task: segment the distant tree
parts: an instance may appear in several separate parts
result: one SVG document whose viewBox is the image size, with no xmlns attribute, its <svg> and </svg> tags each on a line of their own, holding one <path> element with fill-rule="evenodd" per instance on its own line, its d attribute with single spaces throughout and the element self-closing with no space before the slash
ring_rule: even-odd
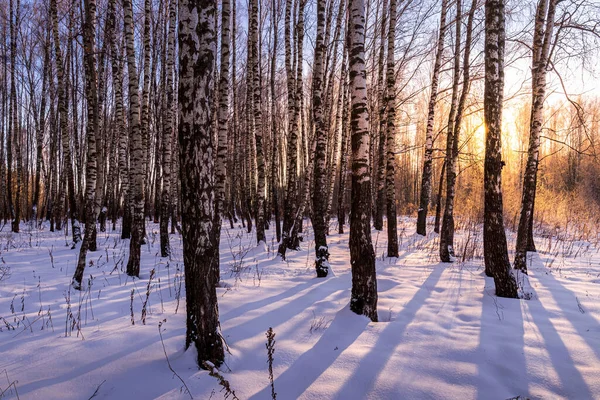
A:
<svg viewBox="0 0 600 400">
<path fill-rule="evenodd" d="M 420 199 L 417 222 L 417 233 L 421 235 L 426 235 L 426 222 L 428 210 L 432 189 L 432 175 L 434 134 L 433 130 L 435 118 L 435 111 L 438 93 L 439 78 L 441 67 L 444 48 L 445 35 L 447 28 L 446 18 L 448 5 L 448 0 L 442 0 L 440 16 L 439 34 L 438 39 L 431 83 L 431 89 L 428 106 L 428 112 L 426 128 L 426 133 L 423 170 L 420 191 Z"/>
</svg>

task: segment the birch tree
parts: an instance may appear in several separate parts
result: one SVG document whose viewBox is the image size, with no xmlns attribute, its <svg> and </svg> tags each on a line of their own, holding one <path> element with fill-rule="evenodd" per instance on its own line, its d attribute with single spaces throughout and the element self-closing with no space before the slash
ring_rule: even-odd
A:
<svg viewBox="0 0 600 400">
<path fill-rule="evenodd" d="M 96 10 L 96 0 L 85 0 L 84 4 L 85 12 L 85 17 L 83 28 L 84 48 L 85 89 L 87 101 L 87 115 L 88 119 L 87 130 L 86 192 L 85 191 L 86 215 L 85 234 L 80 250 L 77 267 L 73 277 L 73 285 L 75 289 L 81 290 L 81 285 L 86 264 L 86 257 L 91 241 L 96 239 L 94 233 L 96 221 L 96 181 L 97 177 L 96 152 L 96 134 L 99 129 L 99 121 L 97 76 L 95 50 Z"/>
<path fill-rule="evenodd" d="M 314 158 L 314 175 L 312 200 L 313 208 L 312 220 L 315 237 L 315 266 L 317 277 L 326 277 L 329 269 L 328 262 L 329 254 L 326 237 L 327 233 L 326 223 L 327 201 L 326 169 L 327 141 L 328 134 L 325 128 L 323 112 L 323 84 L 325 49 L 324 37 L 325 21 L 325 0 L 317 0 L 317 29 L 315 45 L 313 80 L 312 114 L 315 126 L 316 144 L 316 150 Z"/>
<path fill-rule="evenodd" d="M 544 121 L 543 111 L 546 94 L 546 78 L 555 21 L 556 6 L 559 0 L 539 0 L 536 10 L 532 54 L 532 101 L 529 131 L 529 142 L 527 162 L 523 180 L 523 188 L 520 217 L 517 234 L 514 268 L 527 274 L 526 251 L 535 251 L 531 229 L 533 217 L 539 157 L 540 138 Z"/>
<path fill-rule="evenodd" d="M 125 45 L 128 70 L 129 90 L 129 102 L 130 144 L 131 154 L 130 179 L 131 186 L 132 224 L 129 257 L 127 265 L 127 275 L 139 277 L 140 267 L 141 245 L 143 232 L 144 214 L 144 187 L 145 173 L 143 160 L 144 156 L 143 140 L 141 131 L 140 114 L 139 80 L 134 48 L 133 17 L 131 0 L 123 0 Z"/>
<path fill-rule="evenodd" d="M 212 135 L 213 130 L 212 111 L 212 83 L 214 63 L 216 55 L 216 31 L 215 22 L 216 5 L 213 0 L 179 0 L 179 82 L 178 103 L 179 123 L 178 127 L 181 191 L 183 249 L 185 276 L 187 318 L 186 327 L 186 350 L 193 344 L 196 348 L 198 365 L 202 368 L 206 360 L 219 367 L 224 359 L 224 351 L 219 330 L 218 309 L 216 287 L 216 276 L 213 271 L 219 260 L 219 248 L 214 236 L 214 192 L 213 179 L 214 167 Z"/>
<path fill-rule="evenodd" d="M 370 142 L 367 100 L 365 61 L 365 0 L 350 0 L 350 41 L 349 60 L 351 104 L 352 162 L 352 198 L 350 224 L 350 248 L 352 275 L 352 285 L 350 305 L 350 309 L 357 314 L 366 316 L 374 322 L 378 321 L 377 310 L 377 285 L 375 267 L 375 254 L 373 249 L 370 228 L 371 181 L 369 168 L 370 158 Z"/>
<path fill-rule="evenodd" d="M 387 84 L 386 92 L 387 96 L 387 120 L 385 137 L 387 142 L 386 149 L 386 169 L 385 182 L 388 244 L 387 257 L 398 257 L 398 240 L 396 206 L 395 179 L 395 167 L 396 163 L 395 154 L 395 145 L 396 137 L 395 133 L 396 105 L 396 80 L 394 55 L 395 51 L 397 4 L 396 0 L 390 0 L 390 17 L 388 33 L 387 74 L 386 78 Z"/>
<path fill-rule="evenodd" d="M 485 137 L 484 182 L 484 255 L 486 275 L 493 277 L 496 288 L 496 295 L 500 297 L 517 298 L 517 287 L 515 279 L 510 270 L 506 238 L 503 222 L 502 181 L 501 176 L 504 163 L 501 157 L 501 135 L 504 80 L 505 26 L 505 5 L 504 0 L 486 0 L 485 7 L 485 84 L 484 93 Z"/>
<path fill-rule="evenodd" d="M 439 79 L 444 49 L 444 44 L 447 27 L 446 18 L 447 14 L 448 0 L 442 0 L 440 16 L 439 34 L 438 39 L 431 83 L 431 89 L 428 106 L 428 112 L 426 126 L 424 160 L 420 190 L 420 198 L 417 221 L 417 233 L 420 235 L 426 235 L 426 222 L 432 189 L 432 177 L 433 155 L 435 111 L 438 93 Z"/>
</svg>

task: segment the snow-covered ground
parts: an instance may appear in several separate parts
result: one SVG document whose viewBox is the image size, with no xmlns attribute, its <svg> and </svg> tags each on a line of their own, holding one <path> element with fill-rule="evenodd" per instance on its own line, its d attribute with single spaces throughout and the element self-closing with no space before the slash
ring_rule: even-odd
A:
<svg viewBox="0 0 600 400">
<path fill-rule="evenodd" d="M 289 252 L 286 262 L 275 257 L 276 247 L 273 230 L 267 231 L 268 246 L 255 247 L 253 235 L 224 223 L 221 250 L 221 273 L 224 283 L 218 292 L 222 332 L 229 348 L 222 374 L 240 399 L 271 399 L 265 332 L 271 326 L 275 333 L 274 384 L 278 399 L 478 399 L 537 398 L 600 399 L 600 250 L 590 243 L 537 238 L 539 252 L 531 256 L 530 283 L 524 290 L 530 301 L 495 298 L 492 280 L 483 275 L 480 233 L 460 231 L 456 234 L 457 260 L 454 264 L 439 264 L 437 234 L 424 238 L 414 234 L 414 220 L 403 218 L 399 223 L 401 250 L 399 259 L 385 259 L 386 233 L 372 232 L 376 248 L 380 322 L 374 323 L 349 311 L 351 279 L 347 234 L 339 235 L 334 221 L 329 239 L 333 276 L 317 280 L 313 267 L 314 243 L 306 240 L 301 251 Z M 149 239 L 142 251 L 142 278 L 131 280 L 123 271 L 127 261 L 128 241 L 121 241 L 117 232 L 98 233 L 99 251 L 89 254 L 82 293 L 68 289 L 79 251 L 70 249 L 63 232 L 38 231 L 23 223 L 20 235 L 0 231 L 0 266 L 11 271 L 0 283 L 0 394 L 1 399 L 48 399 L 151 399 L 220 399 L 225 395 L 216 378 L 196 368 L 193 351 L 184 352 L 185 306 L 180 235 L 170 235 L 174 253 L 171 260 L 159 258 L 158 226 L 148 224 Z M 142 322 L 142 306 L 147 300 L 146 324 Z M 186 386 L 170 370 L 166 357 Z"/>
</svg>

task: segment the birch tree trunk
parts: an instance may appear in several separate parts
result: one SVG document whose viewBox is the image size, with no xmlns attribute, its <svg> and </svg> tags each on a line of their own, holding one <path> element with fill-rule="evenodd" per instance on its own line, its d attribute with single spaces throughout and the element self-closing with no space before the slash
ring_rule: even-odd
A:
<svg viewBox="0 0 600 400">
<path fill-rule="evenodd" d="M 256 194 L 256 229 L 257 245 L 262 242 L 266 243 L 264 206 L 265 198 L 266 175 L 265 170 L 265 158 L 263 146 L 262 112 L 261 107 L 261 75 L 259 57 L 260 52 L 258 27 L 259 17 L 258 0 L 252 0 L 252 17 L 250 27 L 250 32 L 252 45 L 251 49 L 252 53 L 252 75 L 253 83 L 252 88 L 253 94 L 253 128 L 255 136 L 257 177 Z"/>
<path fill-rule="evenodd" d="M 85 205 L 86 213 L 85 234 L 80 250 L 77 266 L 73 278 L 73 288 L 80 290 L 86 263 L 86 257 L 91 241 L 95 241 L 96 215 L 95 211 L 96 205 L 96 181 L 97 177 L 96 152 L 96 134 L 99 128 L 99 118 L 95 48 L 96 4 L 95 0 L 85 0 L 84 4 L 85 12 L 85 19 L 83 28 L 84 48 L 85 90 L 87 102 L 87 148 Z"/>
<path fill-rule="evenodd" d="M 395 47 L 395 35 L 397 8 L 397 4 L 396 0 L 390 0 L 390 16 L 388 36 L 387 71 L 387 122 L 386 137 L 387 145 L 385 182 L 388 242 L 387 257 L 398 257 L 398 243 L 395 186 L 395 142 L 396 96 L 395 63 L 394 59 Z M 380 151 L 384 150 L 380 145 Z M 379 116 L 383 117 L 382 112 Z"/>
<path fill-rule="evenodd" d="M 327 203 L 327 182 L 326 178 L 327 150 L 327 144 L 328 134 L 325 128 L 323 112 L 323 84 L 325 49 L 324 37 L 325 21 L 325 0 L 317 0 L 317 30 L 315 44 L 313 79 L 312 113 L 315 126 L 316 144 L 316 150 L 314 156 L 314 175 L 312 201 L 313 207 L 312 219 L 315 241 L 315 266 L 317 277 L 326 277 L 329 271 L 326 221 Z"/>
<path fill-rule="evenodd" d="M 496 295 L 500 297 L 517 298 L 517 286 L 514 278 L 510 271 L 506 238 L 503 222 L 503 212 L 501 174 L 504 163 L 501 158 L 501 135 L 504 80 L 505 22 L 504 0 L 486 0 L 485 7 L 485 70 L 484 113 L 486 124 L 484 175 L 484 249 L 485 270 L 487 275 L 493 277 L 496 288 Z"/>
<path fill-rule="evenodd" d="M 20 131 L 18 115 L 18 110 L 16 90 L 16 60 L 17 34 L 19 22 L 20 8 L 20 4 L 19 0 L 13 6 L 13 0 L 10 0 L 9 6 L 10 8 L 9 16 L 10 20 L 10 59 L 11 63 L 10 96 L 10 106 L 9 117 L 12 129 L 9 129 L 8 158 L 8 167 L 9 205 L 12 204 L 11 211 L 13 220 L 11 224 L 12 232 L 18 233 L 20 221 L 20 202 L 21 180 L 21 165 L 20 142 Z M 14 203 L 12 203 L 12 182 L 11 178 L 12 172 L 12 153 L 11 144 L 13 144 L 16 155 L 17 168 L 16 175 L 16 190 Z"/>
<path fill-rule="evenodd" d="M 527 273 L 526 251 L 535 251 L 532 232 L 533 215 L 535 200 L 540 141 L 543 122 L 543 110 L 546 93 L 546 71 L 549 61 L 549 55 L 553 33 L 555 12 L 558 0 L 540 0 L 537 7 L 533 41 L 532 74 L 532 104 L 529 128 L 530 132 L 528 153 L 526 169 L 523 179 L 523 188 L 521 210 L 517 236 L 514 264 L 514 268 Z"/>
<path fill-rule="evenodd" d="M 380 231 L 383 230 L 383 216 L 386 205 L 386 169 L 387 161 L 385 146 L 387 141 L 386 132 L 386 125 L 388 121 L 386 118 L 386 110 L 388 103 L 386 100 L 386 88 L 384 87 L 385 47 L 386 38 L 385 34 L 386 30 L 387 0 L 383 0 L 380 38 L 380 42 L 378 66 L 378 76 L 377 87 L 378 93 L 379 117 L 378 134 L 376 137 L 378 140 L 378 152 L 376 184 L 376 202 L 373 216 L 375 229 Z M 395 12 L 391 10 L 390 4 L 390 13 Z M 389 36 L 388 38 L 388 48 L 389 46 Z"/>
<path fill-rule="evenodd" d="M 186 350 L 192 344 L 196 346 L 198 366 L 203 369 L 203 361 L 209 361 L 218 367 L 224 361 L 224 351 L 219 330 L 218 309 L 214 268 L 218 265 L 219 253 L 218 244 L 213 234 L 215 217 L 213 175 L 214 165 L 212 135 L 213 130 L 212 111 L 212 86 L 211 82 L 216 54 L 216 28 L 213 24 L 217 6 L 213 0 L 179 0 L 179 123 L 178 128 L 181 189 L 183 252 L 185 275 L 187 319 L 186 330 Z"/>
<path fill-rule="evenodd" d="M 298 139 L 299 125 L 302 109 L 303 87 L 302 71 L 303 59 L 304 19 L 304 11 L 306 4 L 306 0 L 298 0 L 298 19 L 296 29 L 297 34 L 295 72 L 289 65 L 288 47 L 286 43 L 286 70 L 288 70 L 288 109 L 291 121 L 289 129 L 288 146 L 287 187 L 284 205 L 284 216 L 282 238 L 278 251 L 279 255 L 285 260 L 286 249 L 297 249 L 299 245 L 298 234 L 299 227 L 297 223 L 300 205 L 302 198 L 299 192 L 298 177 Z M 286 2 L 286 25 L 288 21 L 288 12 L 291 7 L 291 2 Z M 290 96 L 290 87 L 294 89 Z M 290 78 L 295 73 L 295 78 Z M 286 41 L 290 38 L 286 35 Z M 293 101 L 293 107 L 289 106 Z"/>
<path fill-rule="evenodd" d="M 66 80 L 64 74 L 64 67 L 62 55 L 60 48 L 60 42 L 58 26 L 57 7 L 56 0 L 50 0 L 50 6 L 53 29 L 54 45 L 54 50 L 56 61 L 59 117 L 64 164 L 64 169 L 66 174 L 69 210 L 71 218 L 72 228 L 72 239 L 74 244 L 81 240 L 81 230 L 78 215 L 76 202 L 75 185 L 68 124 L 68 104 L 66 88 Z M 58 209 L 62 208 L 60 200 Z"/>
<path fill-rule="evenodd" d="M 431 91 L 429 100 L 426 133 L 424 160 L 421 185 L 420 199 L 417 222 L 417 233 L 421 235 L 426 235 L 426 223 L 427 215 L 432 189 L 433 144 L 434 140 L 433 133 L 435 117 L 435 109 L 438 93 L 439 77 L 443 55 L 445 35 L 447 29 L 446 16 L 447 14 L 448 0 L 442 0 L 440 23 L 439 34 L 431 84 Z"/>
<path fill-rule="evenodd" d="M 123 0 L 125 45 L 127 58 L 129 87 L 129 108 L 131 164 L 130 170 L 131 196 L 131 204 L 133 208 L 129 257 L 127 265 L 127 275 L 139 277 L 140 267 L 141 246 L 144 220 L 144 152 L 140 120 L 139 79 L 135 56 L 134 45 L 133 17 L 131 0 Z"/>
<path fill-rule="evenodd" d="M 375 254 L 373 249 L 370 228 L 371 181 L 369 170 L 370 157 L 369 150 L 370 145 L 367 99 L 365 61 L 365 5 L 364 0 L 350 0 L 350 40 L 351 44 L 349 61 L 350 77 L 350 87 L 352 107 L 351 113 L 352 151 L 352 198 L 350 228 L 350 245 L 352 276 L 352 284 L 350 308 L 355 313 L 366 316 L 374 322 L 378 321 L 377 308 L 377 286 L 375 266 Z"/>
<path fill-rule="evenodd" d="M 275 218 L 276 236 L 277 242 L 281 242 L 281 230 L 279 206 L 279 189 L 278 168 L 279 152 L 278 145 L 279 137 L 277 129 L 276 110 L 276 90 L 275 92 L 278 40 L 278 22 L 277 13 L 279 10 L 276 4 L 275 0 L 272 0 L 271 5 L 272 11 L 273 35 L 273 47 L 271 59 L 271 75 L 270 79 L 271 91 L 271 127 L 272 135 L 271 176 L 272 204 L 273 211 Z"/>
<path fill-rule="evenodd" d="M 162 173 L 163 177 L 161 191 L 161 198 L 160 231 L 161 257 L 167 257 L 171 255 L 169 240 L 168 223 L 170 215 L 171 203 L 170 195 L 171 189 L 171 143 L 173 139 L 174 123 L 173 107 L 174 95 L 173 83 L 175 51 L 175 36 L 177 4 L 176 0 L 171 0 L 169 6 L 169 19 L 168 42 L 165 91 L 166 89 L 166 101 L 162 132 Z"/>
<path fill-rule="evenodd" d="M 446 169 L 446 199 L 441 229 L 439 254 L 441 262 L 451 262 L 454 256 L 453 241 L 454 222 L 452 210 L 453 204 L 453 194 L 455 182 L 457 157 L 454 156 L 454 143 L 457 139 L 455 133 L 455 123 L 457 112 L 460 75 L 461 34 L 462 14 L 461 12 L 462 4 L 461 0 L 456 0 L 456 8 L 454 62 L 452 96 L 447 126 L 446 157 L 445 155 Z"/>
</svg>

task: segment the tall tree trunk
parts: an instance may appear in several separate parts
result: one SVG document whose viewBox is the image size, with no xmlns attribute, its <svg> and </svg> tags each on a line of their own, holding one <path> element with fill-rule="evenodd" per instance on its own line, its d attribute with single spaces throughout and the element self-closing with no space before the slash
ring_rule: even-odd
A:
<svg viewBox="0 0 600 400">
<path fill-rule="evenodd" d="M 148 171 L 149 159 L 150 128 L 149 121 L 150 101 L 149 103 L 150 89 L 151 59 L 151 27 L 150 20 L 152 13 L 150 0 L 144 0 L 144 32 L 143 41 L 144 47 L 143 56 L 144 54 L 143 74 L 142 101 L 141 105 L 140 128 L 142 143 L 142 157 L 141 159 L 143 179 L 143 186 L 142 196 L 144 200 L 144 204 L 142 212 L 142 218 L 138 225 L 141 230 L 141 243 L 144 244 L 146 235 L 145 224 L 145 218 L 149 204 L 150 195 L 146 193 L 148 187 L 152 187 L 149 183 L 149 175 Z"/>
<path fill-rule="evenodd" d="M 370 227 L 371 179 L 369 171 L 370 156 L 369 151 L 369 142 L 365 61 L 365 5 L 364 0 L 350 0 L 350 33 L 351 41 L 349 66 L 350 72 L 350 87 L 352 103 L 351 120 L 352 142 L 352 198 L 350 228 L 350 248 L 352 272 L 352 286 L 350 306 L 351 310 L 360 315 L 365 315 L 374 322 L 378 321 L 377 308 L 377 285 L 375 265 L 375 255 L 372 243 Z"/>
<path fill-rule="evenodd" d="M 299 192 L 298 177 L 298 138 L 299 126 L 302 113 L 303 91 L 303 79 L 302 75 L 303 61 L 304 23 L 304 13 L 306 4 L 306 0 L 299 0 L 298 5 L 298 19 L 296 27 L 297 38 L 296 49 L 296 75 L 290 84 L 290 76 L 288 72 L 288 112 L 293 111 L 289 132 L 288 145 L 288 169 L 286 198 L 284 205 L 284 216 L 282 240 L 278 250 L 280 256 L 285 259 L 285 254 L 287 249 L 297 249 L 299 245 L 298 232 L 300 227 L 297 221 L 302 218 L 301 206 L 300 202 L 304 200 Z M 290 86 L 295 85 L 294 92 L 293 107 L 289 107 L 291 101 L 289 97 Z M 288 52 L 286 43 L 286 70 L 287 68 L 287 56 Z M 286 25 L 288 20 L 287 16 L 288 10 L 286 7 Z"/>
<path fill-rule="evenodd" d="M 168 43 L 166 73 L 166 96 L 165 113 L 163 121 L 162 154 L 162 174 L 163 178 L 161 198 L 160 231 L 161 257 L 167 257 L 171 255 L 169 240 L 168 223 L 170 215 L 171 201 L 170 197 L 171 187 L 171 143 L 173 139 L 174 123 L 173 112 L 174 90 L 173 85 L 175 50 L 175 36 L 177 4 L 176 0 L 171 0 L 169 6 L 169 20 Z M 224 4 L 229 1 L 225 0 Z"/>
<path fill-rule="evenodd" d="M 218 138 L 215 177 L 216 190 L 215 203 L 214 239 L 218 248 L 220 241 L 222 218 L 225 212 L 226 165 L 228 148 L 227 143 L 228 138 L 229 92 L 230 24 L 230 0 L 222 0 L 221 21 L 221 52 L 220 79 L 218 87 Z M 215 275 L 215 282 L 219 282 L 220 278 L 220 271 L 219 260 L 217 257 L 213 271 Z"/>
<path fill-rule="evenodd" d="M 539 0 L 537 8 L 534 32 L 532 66 L 532 104 L 530 120 L 530 132 L 527 164 L 523 180 L 523 188 L 521 210 L 517 236 L 514 264 L 514 268 L 527 273 L 526 251 L 535 251 L 535 246 L 533 242 L 533 215 L 535 200 L 540 141 L 541 132 L 543 123 L 543 109 L 546 92 L 546 71 L 549 61 L 549 57 L 557 0 Z"/>
<path fill-rule="evenodd" d="M 395 110 L 396 94 L 395 65 L 394 57 L 395 49 L 395 33 L 397 9 L 397 4 L 396 0 L 390 0 L 390 18 L 388 36 L 387 71 L 387 126 L 386 135 L 387 145 L 385 185 L 386 187 L 386 201 L 388 246 L 387 253 L 388 257 L 398 257 L 398 243 L 395 186 L 395 123 L 396 115 Z M 383 150 L 380 145 L 381 152 Z"/>
<path fill-rule="evenodd" d="M 452 146 L 452 151 L 451 166 L 452 170 L 447 173 L 447 185 L 446 200 L 443 223 L 442 224 L 442 234 L 440 237 L 440 243 L 442 243 L 440 250 L 442 261 L 446 262 L 451 261 L 449 256 L 454 255 L 453 247 L 454 239 L 454 201 L 456 190 L 456 180 L 457 174 L 459 149 L 458 144 L 462 119 L 470 85 L 470 56 L 474 16 L 477 4 L 476 0 L 472 0 L 471 7 L 468 16 L 466 38 L 463 63 L 463 81 L 461 95 L 458 103 L 454 123 Z"/>
<path fill-rule="evenodd" d="M 275 90 L 277 49 L 278 47 L 278 24 L 277 13 L 278 9 L 275 0 L 272 0 L 271 6 L 272 10 L 273 36 L 273 46 L 271 58 L 271 75 L 270 79 L 271 91 L 271 119 L 272 143 L 271 170 L 272 207 L 275 218 L 276 236 L 277 242 L 281 242 L 281 230 L 279 206 L 279 197 L 278 162 L 279 154 L 278 143 L 279 137 L 277 129 L 276 110 L 276 94 Z"/>
<path fill-rule="evenodd" d="M 447 27 L 446 19 L 448 3 L 448 0 L 442 0 L 439 34 L 432 78 L 431 83 L 431 90 L 428 107 L 428 113 L 426 129 L 426 135 L 424 159 L 417 223 L 417 233 L 421 235 L 426 235 L 426 222 L 428 209 L 431 195 L 432 183 L 433 149 L 433 144 L 434 140 L 433 133 L 435 117 L 435 109 L 438 92 L 439 76 L 441 68 L 444 46 L 445 35 Z"/>
<path fill-rule="evenodd" d="M 323 84 L 325 49 L 324 37 L 325 19 L 325 0 L 317 0 L 317 29 L 315 47 L 313 81 L 312 113 L 316 131 L 316 151 L 314 157 L 314 175 L 312 201 L 313 207 L 312 220 L 315 242 L 315 266 L 317 277 L 324 277 L 328 276 L 329 266 L 328 261 L 329 255 L 326 236 L 327 232 L 326 224 L 327 192 L 326 178 L 327 148 L 327 141 L 328 135 L 324 123 L 322 94 L 323 90 Z"/>
<path fill-rule="evenodd" d="M 504 0 L 486 0 L 485 7 L 485 70 L 484 113 L 486 124 L 484 175 L 484 257 L 486 274 L 494 278 L 497 296 L 517 298 L 517 286 L 514 278 L 510 271 L 506 238 L 503 222 L 503 210 L 501 180 L 501 174 L 504 163 L 501 158 L 501 135 L 504 80 L 505 20 Z"/>
<path fill-rule="evenodd" d="M 38 128 L 36 132 L 36 170 L 33 200 L 33 217 L 36 223 L 41 219 L 41 204 L 42 200 L 41 196 L 42 178 L 41 180 L 43 159 L 43 146 L 45 127 L 45 118 L 47 91 L 49 72 L 50 58 L 49 50 L 50 42 L 48 30 L 48 35 L 44 44 L 44 56 L 42 76 L 42 83 L 41 102 L 39 111 Z"/>
<path fill-rule="evenodd" d="M 216 28 L 214 24 L 215 2 L 211 0 L 179 0 L 179 147 L 181 190 L 183 247 L 185 274 L 187 317 L 186 350 L 192 343 L 196 346 L 198 365 L 202 368 L 206 360 L 218 366 L 224 361 L 224 353 L 219 327 L 215 274 L 212 273 L 219 260 L 219 248 L 214 236 L 214 203 L 213 170 L 214 166 L 212 136 L 213 131 L 211 82 L 216 54 Z"/>
<path fill-rule="evenodd" d="M 461 34 L 462 16 L 461 9 L 462 7 L 461 0 L 456 0 L 455 40 L 454 55 L 454 66 L 452 92 L 452 96 L 447 126 L 446 157 L 445 155 L 446 167 L 446 200 L 442 222 L 442 227 L 440 237 L 440 245 L 439 252 L 441 262 L 451 262 L 454 256 L 453 241 L 454 223 L 452 207 L 453 207 L 454 189 L 456 173 L 456 165 L 457 159 L 454 155 L 454 143 L 457 139 L 455 133 L 455 121 L 457 113 L 460 74 Z"/>
<path fill-rule="evenodd" d="M 264 214 L 265 188 L 266 183 L 265 170 L 265 159 L 263 145 L 262 114 L 261 105 L 261 76 L 259 58 L 260 49 L 258 27 L 259 18 L 258 1 L 253 0 L 252 17 L 250 27 L 250 34 L 252 37 L 252 77 L 254 82 L 252 86 L 253 94 L 253 116 L 254 114 L 253 128 L 255 136 L 257 176 L 256 197 L 256 231 L 257 243 L 266 242 Z"/>
<path fill-rule="evenodd" d="M 19 28 L 20 10 L 20 1 L 16 0 L 16 10 L 13 10 L 13 1 L 11 0 L 9 5 L 10 7 L 10 31 L 11 35 L 10 46 L 11 70 L 10 113 L 9 117 L 12 122 L 12 129 L 9 133 L 9 138 L 12 138 L 16 155 L 17 170 L 16 171 L 16 188 L 14 205 L 12 226 L 12 231 L 18 234 L 20 221 L 20 196 L 21 188 L 22 166 L 21 147 L 20 143 L 21 139 L 21 135 L 18 116 L 18 111 L 16 87 L 16 61 L 17 33 Z M 12 157 L 11 151 L 9 159 L 9 176 L 11 169 L 10 165 Z M 9 186 L 12 187 L 12 182 L 9 178 Z M 16 14 L 13 21 L 13 13 Z"/>
<path fill-rule="evenodd" d="M 346 28 L 346 48 L 343 49 L 344 53 L 342 65 L 342 78 L 340 84 L 342 88 L 343 99 L 339 106 L 343 105 L 342 118 L 342 140 L 340 156 L 340 163 L 338 191 L 338 233 L 343 235 L 346 216 L 346 184 L 348 173 L 348 157 L 350 141 L 349 104 L 348 72 L 347 61 L 349 41 L 348 23 Z"/>
<path fill-rule="evenodd" d="M 64 74 L 64 67 L 62 55 L 60 48 L 60 42 L 58 26 L 57 7 L 56 0 L 50 0 L 50 6 L 53 29 L 54 42 L 58 87 L 58 105 L 59 111 L 60 129 L 62 137 L 62 145 L 64 164 L 64 169 L 66 174 L 69 210 L 71 218 L 72 226 L 72 239 L 74 244 L 81 240 L 81 232 L 76 201 L 75 184 L 68 126 L 68 104 L 66 88 L 66 80 Z M 57 208 L 62 210 L 62 200 Z M 58 218 L 62 218 L 61 212 Z"/>
<path fill-rule="evenodd" d="M 86 263 L 86 257 L 91 241 L 95 241 L 96 207 L 96 181 L 97 177 L 96 152 L 96 134 L 99 129 L 99 118 L 97 80 L 95 49 L 96 5 L 95 0 L 85 0 L 84 4 L 85 12 L 85 18 L 83 27 L 84 49 L 85 89 L 87 103 L 87 139 L 86 184 L 85 202 L 86 206 L 86 219 L 84 240 L 81 246 L 77 266 L 73 278 L 73 285 L 75 289 L 80 290 Z"/>
<path fill-rule="evenodd" d="M 126 273 L 130 276 L 139 277 L 141 249 L 144 219 L 144 177 L 145 173 L 144 166 L 144 155 L 143 140 L 140 123 L 140 113 L 139 80 L 134 48 L 133 17 L 131 0 L 123 0 L 125 45 L 127 58 L 129 87 L 129 108 L 131 163 L 130 172 L 131 194 L 130 198 L 133 210 L 132 215 L 131 235 L 129 256 Z"/>
<path fill-rule="evenodd" d="M 378 150 L 376 185 L 376 202 L 373 216 L 375 229 L 380 231 L 383 230 L 383 216 L 386 205 L 386 170 L 387 160 L 385 147 L 387 139 L 386 134 L 386 108 L 387 104 L 386 97 L 386 89 L 384 85 L 385 49 L 386 35 L 385 37 L 386 30 L 387 0 L 383 0 L 382 11 L 380 39 L 380 44 L 378 62 L 378 78 L 377 83 L 379 112 L 378 113 L 379 120 L 377 140 Z M 391 10 L 390 4 L 390 13 L 395 12 Z M 388 47 L 389 45 L 389 37 L 388 39 Z"/>
</svg>

